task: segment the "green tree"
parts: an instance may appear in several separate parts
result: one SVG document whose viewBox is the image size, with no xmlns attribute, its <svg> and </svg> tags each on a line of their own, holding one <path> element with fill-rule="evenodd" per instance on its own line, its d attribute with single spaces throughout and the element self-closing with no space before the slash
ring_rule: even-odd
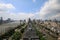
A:
<svg viewBox="0 0 60 40">
<path fill-rule="evenodd" d="M 21 33 L 22 32 L 18 32 L 18 31 L 14 33 L 12 37 L 12 40 L 20 40 L 21 36 L 22 36 Z"/>
</svg>

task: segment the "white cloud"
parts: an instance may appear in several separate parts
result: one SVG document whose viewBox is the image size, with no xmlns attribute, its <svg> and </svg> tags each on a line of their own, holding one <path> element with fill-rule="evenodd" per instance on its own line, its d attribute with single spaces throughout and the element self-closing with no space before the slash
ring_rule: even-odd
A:
<svg viewBox="0 0 60 40">
<path fill-rule="evenodd" d="M 60 19 L 60 13 L 56 15 L 50 17 L 50 19 L 56 19 L 54 18 L 59 19 Z"/>
<path fill-rule="evenodd" d="M 4 19 L 6 19 L 10 17 L 10 14 L 11 10 L 15 9 L 15 8 L 12 4 L 8 3 L 9 4 L 4 3 L 0 3 L 0 17 L 4 17 Z"/>
<path fill-rule="evenodd" d="M 18 19 L 26 19 L 30 18 L 34 16 L 34 14 L 30 13 L 17 13 Z"/>
<path fill-rule="evenodd" d="M 4 3 L 0 3 L 0 14 L 3 13 L 7 13 L 14 9 L 16 8 L 11 4 L 9 2 L 8 4 Z"/>
<path fill-rule="evenodd" d="M 0 13 L 0 18 L 1 16 L 5 19 L 9 18 L 17 20 L 15 19 L 19 20 L 20 19 L 26 19 L 31 18 L 35 15 L 31 13 L 27 14 L 28 13 L 16 13 L 18 14 L 14 13 Z"/>
<path fill-rule="evenodd" d="M 2 8 L 13 9 L 15 8 L 12 4 L 8 3 L 9 4 L 1 3 L 0 4 L 0 8 Z"/>
<path fill-rule="evenodd" d="M 46 19 L 53 18 L 50 16 L 55 16 L 55 15 L 60 14 L 60 0 L 50 0 L 46 2 L 45 2 L 44 6 L 41 7 L 43 8 L 41 8 L 39 13 L 40 17 L 41 18 Z M 57 17 L 53 17 L 55 18 Z M 59 16 L 60 16 L 60 15 L 59 15 Z"/>
</svg>

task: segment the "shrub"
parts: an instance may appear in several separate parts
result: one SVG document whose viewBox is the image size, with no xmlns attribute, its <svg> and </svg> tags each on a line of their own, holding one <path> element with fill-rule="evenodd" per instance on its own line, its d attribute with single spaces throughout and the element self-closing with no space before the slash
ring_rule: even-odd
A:
<svg viewBox="0 0 60 40">
<path fill-rule="evenodd" d="M 12 36 L 12 40 L 20 40 L 21 36 L 21 32 L 17 32 L 19 31 L 15 32 Z"/>
</svg>

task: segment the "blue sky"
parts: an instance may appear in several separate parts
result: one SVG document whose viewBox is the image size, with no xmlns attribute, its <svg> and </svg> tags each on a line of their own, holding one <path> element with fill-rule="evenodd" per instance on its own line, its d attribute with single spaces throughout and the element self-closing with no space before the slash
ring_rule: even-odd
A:
<svg viewBox="0 0 60 40">
<path fill-rule="evenodd" d="M 60 0 L 0 0 L 0 17 L 3 17 L 3 19 L 11 18 L 12 19 L 19 19 L 17 20 L 24 19 L 29 19 L 27 18 L 36 19 L 60 19 Z"/>
<path fill-rule="evenodd" d="M 40 10 L 41 6 L 43 6 L 44 2 L 48 0 L 35 0 L 35 2 L 32 0 L 0 0 L 5 3 L 10 3 L 14 5 L 16 9 L 15 12 L 20 12 L 31 13 L 32 12 L 33 13 Z"/>
</svg>

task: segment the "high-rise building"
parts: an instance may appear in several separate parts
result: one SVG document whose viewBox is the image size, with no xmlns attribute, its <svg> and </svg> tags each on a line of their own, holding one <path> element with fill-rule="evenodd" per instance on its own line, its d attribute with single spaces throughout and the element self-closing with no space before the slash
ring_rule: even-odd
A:
<svg viewBox="0 0 60 40">
<path fill-rule="evenodd" d="M 0 24 L 4 23 L 3 22 L 3 17 L 0 17 Z"/>
</svg>

